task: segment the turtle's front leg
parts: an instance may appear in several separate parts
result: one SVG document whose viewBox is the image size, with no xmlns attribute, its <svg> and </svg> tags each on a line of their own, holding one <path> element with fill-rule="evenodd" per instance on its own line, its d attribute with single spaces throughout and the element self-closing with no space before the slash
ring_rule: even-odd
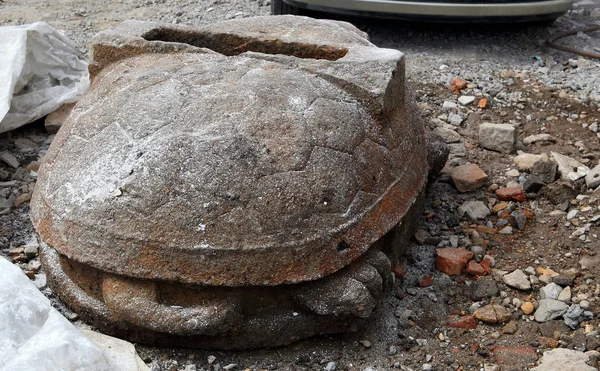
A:
<svg viewBox="0 0 600 371">
<path fill-rule="evenodd" d="M 294 295 L 295 301 L 319 315 L 334 315 L 339 316 L 350 315 L 362 318 L 368 317 L 374 309 L 384 290 L 387 279 L 391 271 L 391 264 L 387 256 L 380 251 L 373 249 L 352 264 L 337 272 L 321 279 L 302 285 Z"/>
</svg>

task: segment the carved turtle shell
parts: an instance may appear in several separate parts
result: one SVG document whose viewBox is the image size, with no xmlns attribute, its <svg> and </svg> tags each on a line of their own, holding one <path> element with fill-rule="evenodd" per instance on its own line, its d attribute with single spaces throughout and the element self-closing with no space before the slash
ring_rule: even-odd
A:
<svg viewBox="0 0 600 371">
<path fill-rule="evenodd" d="M 31 206 L 31 218 L 42 240 L 69 258 L 108 272 L 133 277 L 222 286 L 273 285 L 313 280 L 337 271 L 361 256 L 371 245 L 401 221 L 423 188 L 428 175 L 423 130 L 416 108 L 405 87 L 403 56 L 399 51 L 376 48 L 358 30 L 341 23 L 294 17 L 260 17 L 236 22 L 236 28 L 225 22 L 200 29 L 130 21 L 97 37 L 94 44 L 93 84 L 59 131 L 43 162 Z"/>
</svg>

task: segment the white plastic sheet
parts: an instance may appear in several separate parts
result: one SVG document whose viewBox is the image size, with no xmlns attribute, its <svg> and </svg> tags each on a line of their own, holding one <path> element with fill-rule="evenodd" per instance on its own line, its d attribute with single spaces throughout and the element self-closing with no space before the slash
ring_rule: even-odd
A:
<svg viewBox="0 0 600 371">
<path fill-rule="evenodd" d="M 52 307 L 50 302 L 20 270 L 20 269 L 0 256 L 0 371 L 53 371 L 57 370 L 72 371 L 93 371 L 114 370 L 102 351 L 56 310 Z"/>
<path fill-rule="evenodd" d="M 89 77 L 86 61 L 66 37 L 44 22 L 38 22 L 29 25 L 0 27 L 0 133 L 14 129 L 40 118 L 56 110 L 64 103 L 76 102 L 89 87 Z"/>
</svg>

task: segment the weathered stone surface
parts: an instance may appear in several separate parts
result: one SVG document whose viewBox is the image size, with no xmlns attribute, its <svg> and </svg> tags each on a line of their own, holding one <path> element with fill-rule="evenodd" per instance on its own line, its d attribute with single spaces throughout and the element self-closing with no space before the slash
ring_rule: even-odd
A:
<svg viewBox="0 0 600 371">
<path fill-rule="evenodd" d="M 526 196 L 523 187 L 519 186 L 512 187 L 500 188 L 495 192 L 497 198 L 502 201 L 509 201 L 526 202 Z"/>
<path fill-rule="evenodd" d="M 511 169 L 506 172 L 505 175 L 511 177 L 519 177 L 520 173 L 519 170 L 515 169 Z"/>
<path fill-rule="evenodd" d="M 12 167 L 16 169 L 20 166 L 20 164 L 16 157 L 12 154 L 8 152 L 4 152 L 0 153 L 0 160 Z"/>
<path fill-rule="evenodd" d="M 14 202 L 14 206 L 17 207 L 18 207 L 23 204 L 28 203 L 31 199 L 31 195 L 28 193 L 23 193 L 15 198 Z"/>
<path fill-rule="evenodd" d="M 572 186 L 571 182 L 559 180 L 554 183 L 548 185 L 543 193 L 544 193 L 553 204 L 558 205 L 573 200 L 577 196 L 579 192 Z"/>
<path fill-rule="evenodd" d="M 467 216 L 470 220 L 474 221 L 484 219 L 491 214 L 489 209 L 483 202 L 479 201 L 465 201 L 459 208 L 457 211 L 460 216 Z"/>
<path fill-rule="evenodd" d="M 478 300 L 487 299 L 499 295 L 499 290 L 494 279 L 491 277 L 482 277 L 473 283 L 472 296 L 471 294 L 473 300 Z"/>
<path fill-rule="evenodd" d="M 531 285 L 529 279 L 522 270 L 518 269 L 511 273 L 507 274 L 502 277 L 504 283 L 510 287 L 515 288 L 521 290 L 531 290 Z"/>
<path fill-rule="evenodd" d="M 571 295 L 572 297 L 571 288 L 567 286 L 561 291 L 556 299 L 563 302 L 568 303 L 571 301 Z"/>
<path fill-rule="evenodd" d="M 552 135 L 544 133 L 541 134 L 531 135 L 523 139 L 523 144 L 528 146 L 529 145 L 536 143 L 542 142 L 543 143 L 552 143 L 556 142 L 556 140 Z"/>
<path fill-rule="evenodd" d="M 488 177 L 486 173 L 482 170 L 475 164 L 465 164 L 467 165 L 462 165 L 455 168 L 451 171 L 450 176 L 453 183 L 459 192 L 468 192 L 473 191 L 481 187 L 486 184 Z"/>
<path fill-rule="evenodd" d="M 110 331 L 124 334 L 135 341 L 192 346 L 235 348 L 282 345 L 313 334 L 346 331 L 370 314 L 378 300 L 403 240 L 415 227 L 428 170 L 426 141 L 418 112 L 405 84 L 403 55 L 399 51 L 375 48 L 361 31 L 346 23 L 285 16 L 250 18 L 228 21 L 199 28 L 131 21 L 101 33 L 93 41 L 92 87 L 69 115 L 44 158 L 31 204 L 31 218 L 43 243 L 42 259 L 47 269 L 49 286 L 73 307 Z M 384 242 L 392 245 L 389 258 L 378 250 Z M 261 299 L 267 296 L 280 306 L 276 311 Z"/>
<path fill-rule="evenodd" d="M 586 176 L 585 178 L 586 184 L 589 189 L 594 189 L 600 186 L 600 165 L 598 165 L 590 170 Z"/>
<path fill-rule="evenodd" d="M 581 321 L 587 321 L 592 320 L 594 316 L 592 312 L 585 310 L 582 305 L 574 304 L 569 306 L 567 310 L 564 314 L 564 323 L 572 329 L 577 329 Z M 582 300 L 581 303 L 587 302 L 587 306 L 589 309 L 589 302 Z"/>
<path fill-rule="evenodd" d="M 527 192 L 534 193 L 538 193 L 545 185 L 546 187 L 546 183 L 542 182 L 538 177 L 534 175 L 529 175 L 531 176 L 528 176 L 523 184 L 523 189 Z"/>
<path fill-rule="evenodd" d="M 475 98 L 475 96 L 461 96 L 458 98 L 458 102 L 462 105 L 465 106 L 469 105 L 474 102 Z"/>
<path fill-rule="evenodd" d="M 539 361 L 539 365 L 534 369 L 537 371 L 597 371 L 598 369 L 589 365 L 590 356 L 582 352 L 569 349 L 559 348 L 545 352 Z"/>
<path fill-rule="evenodd" d="M 505 323 L 512 319 L 512 317 L 505 307 L 495 304 L 489 304 L 475 311 L 474 315 L 477 319 L 490 324 Z"/>
<path fill-rule="evenodd" d="M 433 131 L 433 133 L 437 135 L 446 143 L 456 143 L 461 141 L 462 137 L 455 131 L 451 129 L 444 127 L 436 127 Z"/>
<path fill-rule="evenodd" d="M 437 269 L 449 275 L 457 275 L 461 273 L 463 269 L 466 265 L 469 260 L 472 259 L 474 254 L 470 251 L 460 248 L 440 248 L 436 250 L 436 265 Z"/>
<path fill-rule="evenodd" d="M 585 177 L 590 170 L 589 168 L 578 161 L 570 157 L 561 154 L 556 152 L 550 152 L 556 162 L 558 166 L 558 171 L 560 175 L 561 179 L 566 180 L 574 181 L 579 179 Z"/>
<path fill-rule="evenodd" d="M 30 139 L 25 137 L 21 137 L 14 139 L 13 142 L 16 148 L 21 152 L 28 152 L 35 151 L 39 147 L 37 143 L 36 143 Z"/>
<path fill-rule="evenodd" d="M 505 334 L 514 334 L 518 331 L 518 327 L 516 323 L 516 321 L 510 321 L 509 323 L 505 325 L 502 329 L 502 332 Z"/>
<path fill-rule="evenodd" d="M 543 154 L 539 155 L 527 153 L 521 153 L 514 157 L 513 161 L 517 166 L 519 170 L 529 170 L 533 168 L 534 164 L 538 161 L 549 161 L 547 155 Z"/>
<path fill-rule="evenodd" d="M 479 143 L 482 148 L 505 153 L 513 153 L 516 142 L 516 131 L 515 127 L 509 124 L 500 124 L 484 123 L 479 126 Z"/>
<path fill-rule="evenodd" d="M 538 322 L 545 322 L 562 317 L 566 313 L 568 309 L 568 305 L 562 302 L 557 300 L 547 299 L 543 299 L 538 302 L 539 304 L 538 308 L 534 314 L 535 320 Z"/>
<path fill-rule="evenodd" d="M 550 184 L 556 180 L 557 170 L 557 165 L 549 160 L 545 154 L 543 154 L 546 158 L 539 159 L 534 162 L 531 168 L 531 173 L 539 178 L 543 183 Z"/>
<path fill-rule="evenodd" d="M 27 172 L 32 172 L 30 171 L 36 172 L 38 171 L 40 166 L 41 166 L 41 163 L 37 161 L 32 161 L 26 168 Z"/>
<path fill-rule="evenodd" d="M 452 125 L 456 126 L 460 126 L 464 120 L 464 116 L 462 114 L 458 114 L 451 112 L 448 115 L 448 122 Z"/>
<path fill-rule="evenodd" d="M 491 273 L 492 269 L 492 268 L 495 264 L 495 262 L 491 256 L 487 255 L 485 255 L 480 264 L 488 274 Z"/>
<path fill-rule="evenodd" d="M 510 215 L 510 221 L 513 226 L 520 230 L 524 229 L 527 222 L 527 218 L 524 212 L 518 210 L 514 210 Z"/>
<path fill-rule="evenodd" d="M 105 66 L 109 58 L 129 58 L 126 63 L 114 63 L 98 74 L 91 89 L 65 122 L 66 133 L 56 136 L 40 172 L 36 196 L 51 204 L 53 212 L 36 201 L 31 214 L 39 232 L 50 245 L 77 260 L 91 261 L 107 270 L 144 278 L 174 279 L 196 283 L 238 285 L 292 283 L 318 278 L 349 264 L 396 223 L 409 206 L 391 193 L 410 192 L 401 199 L 412 200 L 420 191 L 425 181 L 424 141 L 416 110 L 403 86 L 402 53 L 373 47 L 359 30 L 334 22 L 288 17 L 257 17 L 196 28 L 131 21 L 100 35 L 94 43 L 94 66 Z M 373 121 L 370 110 L 392 110 L 396 116 Z M 316 74 L 335 76 L 349 84 L 345 91 Z M 358 95 L 358 88 L 379 91 L 366 105 Z M 377 224 L 371 222 L 383 205 L 394 212 Z M 50 226 L 77 236 L 77 248 Z M 127 249 L 116 255 L 111 253 L 123 238 L 128 239 Z M 104 230 L 105 242 L 99 246 L 95 244 L 97 230 Z M 272 42 L 285 29 L 286 41 Z M 312 30 L 326 38 L 310 39 Z M 354 232 L 355 227 L 369 229 L 367 234 Z M 356 80 L 364 72 L 373 78 Z M 184 43 L 197 34 L 194 45 Z M 407 102 L 397 111 L 399 99 Z M 54 193 L 58 187 L 71 191 Z"/>
<path fill-rule="evenodd" d="M 540 299 L 551 299 L 558 300 L 558 298 L 560 294 L 563 290 L 564 289 L 555 283 L 550 283 L 545 286 L 541 288 L 539 293 L 540 297 Z"/>
</svg>

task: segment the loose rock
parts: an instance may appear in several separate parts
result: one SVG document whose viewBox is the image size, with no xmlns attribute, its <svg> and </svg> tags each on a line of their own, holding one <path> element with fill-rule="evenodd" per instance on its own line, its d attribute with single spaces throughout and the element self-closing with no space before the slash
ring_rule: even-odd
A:
<svg viewBox="0 0 600 371">
<path fill-rule="evenodd" d="M 483 307 L 475 311 L 474 315 L 476 319 L 483 321 L 483 322 L 491 324 L 504 323 L 512 319 L 512 317 L 505 307 L 495 304 L 491 304 Z"/>
<path fill-rule="evenodd" d="M 475 221 L 480 219 L 484 219 L 491 214 L 489 209 L 483 202 L 479 201 L 466 201 L 458 208 L 458 215 L 462 217 L 466 215 L 470 220 Z"/>
<path fill-rule="evenodd" d="M 486 274 L 487 273 L 483 266 L 474 260 L 470 260 L 472 261 L 469 261 L 466 268 L 466 272 L 472 275 L 477 276 L 481 276 Z"/>
<path fill-rule="evenodd" d="M 587 320 L 591 320 L 593 318 L 593 314 L 589 311 L 585 311 L 581 306 L 577 304 L 573 304 L 565 311 L 564 316 L 564 323 L 572 329 L 578 329 L 580 322 Z M 563 303 L 565 306 L 567 305 Z"/>
<path fill-rule="evenodd" d="M 489 277 L 482 277 L 473 283 L 472 296 L 472 300 L 480 300 L 490 298 L 499 295 L 499 290 L 493 278 Z"/>
<path fill-rule="evenodd" d="M 436 127 L 433 131 L 433 133 L 440 137 L 440 139 L 446 143 L 456 143 L 461 141 L 462 137 L 455 131 L 451 129 L 443 127 Z"/>
<path fill-rule="evenodd" d="M 534 163 L 531 169 L 531 173 L 539 178 L 543 183 L 549 184 L 555 181 L 557 175 L 558 167 L 557 165 L 549 160 L 544 153 L 545 158 L 541 158 Z"/>
<path fill-rule="evenodd" d="M 527 222 L 527 218 L 525 214 L 521 211 L 516 210 L 518 211 L 513 211 L 510 215 L 510 221 L 513 226 L 520 230 L 524 230 L 525 226 Z"/>
<path fill-rule="evenodd" d="M 0 154 L 0 159 L 10 166 L 16 169 L 21 165 L 15 156 L 8 152 L 4 152 Z"/>
<path fill-rule="evenodd" d="M 525 302 L 521 304 L 520 308 L 526 316 L 534 312 L 535 309 L 533 303 L 529 302 Z"/>
<path fill-rule="evenodd" d="M 561 179 L 574 181 L 586 176 L 590 169 L 578 161 L 574 159 L 556 152 L 550 152 L 558 165 L 558 171 L 561 177 Z"/>
<path fill-rule="evenodd" d="M 539 161 L 543 161 L 548 162 L 549 160 L 546 154 L 539 155 L 527 153 L 521 153 L 515 157 L 514 157 L 513 161 L 517 166 L 519 170 L 527 170 L 532 169 L 535 163 Z"/>
<path fill-rule="evenodd" d="M 563 288 L 558 285 L 554 283 L 550 283 L 545 286 L 541 288 L 539 293 L 540 295 L 540 299 L 551 299 L 558 300 L 559 295 L 560 295 L 563 290 Z"/>
<path fill-rule="evenodd" d="M 589 171 L 585 178 L 586 184 L 589 189 L 594 189 L 600 186 L 600 164 Z"/>
<path fill-rule="evenodd" d="M 504 282 L 507 286 L 521 290 L 531 290 L 531 284 L 528 278 L 522 270 L 518 269 L 511 273 L 503 276 L 502 278 Z"/>
<path fill-rule="evenodd" d="M 557 298 L 559 301 L 567 303 L 571 301 L 571 288 L 569 287 L 565 287 L 560 293 Z"/>
<path fill-rule="evenodd" d="M 484 123 L 479 126 L 479 143 L 482 148 L 505 153 L 513 153 L 516 141 L 516 131 L 513 125 L 507 124 L 500 124 Z"/>
<path fill-rule="evenodd" d="M 509 201 L 526 202 L 526 196 L 523 187 L 519 186 L 514 186 L 516 187 L 499 188 L 495 193 L 498 199 L 504 201 Z"/>
<path fill-rule="evenodd" d="M 509 323 L 505 325 L 502 329 L 502 332 L 505 334 L 514 334 L 519 330 L 515 321 L 510 321 Z"/>
<path fill-rule="evenodd" d="M 590 357 L 586 354 L 579 351 L 561 348 L 545 351 L 539 362 L 539 366 L 534 369 L 537 371 L 596 371 L 598 369 L 587 364 L 590 360 Z"/>
<path fill-rule="evenodd" d="M 534 312 L 534 317 L 537 322 L 546 322 L 555 319 L 559 318 L 564 315 L 567 311 L 569 307 L 564 303 L 560 301 L 556 300 L 548 299 L 541 299 L 539 303 L 538 309 Z"/>
<path fill-rule="evenodd" d="M 14 202 L 14 206 L 17 207 L 25 203 L 28 203 L 31 199 L 31 195 L 28 193 L 24 193 L 15 198 Z"/>
<path fill-rule="evenodd" d="M 465 106 L 469 105 L 474 102 L 475 98 L 474 96 L 462 96 L 458 98 L 458 101 L 461 105 Z"/>
<path fill-rule="evenodd" d="M 456 275 L 460 274 L 467 263 L 474 255 L 472 252 L 465 249 L 459 248 L 440 248 L 436 250 L 436 265 L 437 269 L 449 275 Z"/>
<path fill-rule="evenodd" d="M 468 192 L 473 191 L 483 186 L 487 182 L 488 178 L 487 174 L 480 169 L 476 164 L 468 164 L 466 165 L 462 165 L 455 168 L 451 171 L 450 176 L 453 183 L 459 192 Z"/>
<path fill-rule="evenodd" d="M 543 133 L 541 134 L 531 135 L 523 139 L 523 144 L 528 146 L 532 144 L 540 142 L 547 143 L 555 143 L 556 141 L 554 137 L 552 135 Z"/>
</svg>

